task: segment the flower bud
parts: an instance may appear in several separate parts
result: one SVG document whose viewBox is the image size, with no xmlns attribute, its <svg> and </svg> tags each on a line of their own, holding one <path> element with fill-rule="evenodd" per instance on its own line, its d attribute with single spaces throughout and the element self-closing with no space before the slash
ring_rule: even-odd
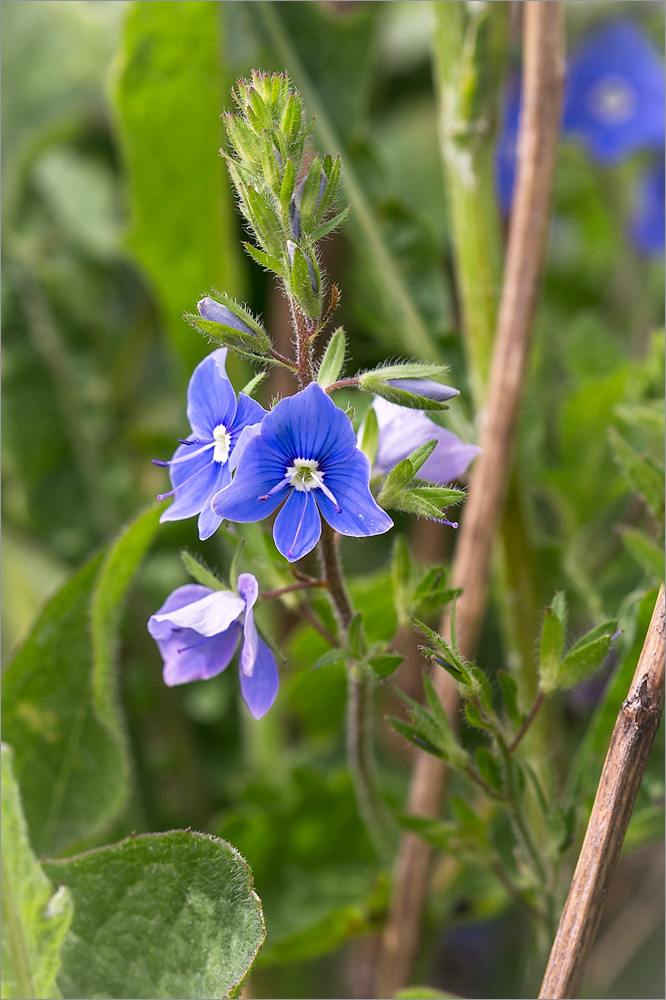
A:
<svg viewBox="0 0 666 1000">
<path fill-rule="evenodd" d="M 219 323 L 238 331 L 243 334 L 254 337 L 257 333 L 237 316 L 226 306 L 209 297 L 205 297 L 197 303 L 197 309 L 202 319 L 211 322 Z"/>
</svg>

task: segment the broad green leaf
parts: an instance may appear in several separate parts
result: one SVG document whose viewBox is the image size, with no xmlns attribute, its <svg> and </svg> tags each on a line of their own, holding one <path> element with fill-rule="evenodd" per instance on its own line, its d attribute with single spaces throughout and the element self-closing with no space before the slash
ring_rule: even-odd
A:
<svg viewBox="0 0 666 1000">
<path fill-rule="evenodd" d="M 252 875 L 242 856 L 226 840 L 182 830 L 167 833 L 141 835 L 64 860 L 44 862 L 50 878 L 68 887 L 74 900 L 74 919 L 62 949 L 62 966 L 57 980 L 64 997 L 132 998 L 216 998 L 226 996 L 243 981 L 266 936 L 261 904 L 252 886 Z"/>
<path fill-rule="evenodd" d="M 366 412 L 358 434 L 358 446 L 366 456 L 372 467 L 376 459 L 379 440 L 379 431 L 376 413 L 374 407 L 370 406 Z"/>
<path fill-rule="evenodd" d="M 614 455 L 624 474 L 636 491 L 641 494 L 647 505 L 658 520 L 664 521 L 664 480 L 663 471 L 658 471 L 650 461 L 637 453 L 629 443 L 614 427 L 610 427 L 608 432 L 611 445 Z"/>
<path fill-rule="evenodd" d="M 3 743 L 1 753 L 2 785 L 2 1000 L 52 999 L 60 997 L 55 980 L 60 964 L 60 949 L 72 918 L 72 903 L 69 891 L 61 887 L 55 892 L 31 850 L 26 823 L 22 811 L 19 789 L 14 776 L 12 762 L 13 750 Z"/>
<path fill-rule="evenodd" d="M 129 768 L 124 733 L 115 695 L 115 656 L 121 600 L 138 565 L 158 528 L 159 508 L 153 508 L 142 514 L 108 550 L 86 563 L 46 606 L 31 634 L 4 674 L 2 715 L 5 739 L 14 747 L 17 773 L 33 845 L 38 853 L 56 854 L 106 828 L 120 812 L 127 793 Z"/>
<path fill-rule="evenodd" d="M 550 687 L 546 693 L 568 689 L 581 682 L 599 667 L 609 650 L 612 631 L 605 635 L 599 636 L 583 644 L 577 644 L 566 656 L 558 673 L 554 687 Z"/>
<path fill-rule="evenodd" d="M 193 365 L 203 356 L 202 344 L 181 321 L 183 311 L 191 308 L 205 289 L 217 285 L 233 292 L 239 290 L 239 262 L 232 199 L 219 149 L 223 143 L 220 112 L 228 98 L 228 84 L 221 71 L 224 6 L 207 0 L 200 2 L 150 2 L 129 5 L 113 88 L 119 139 L 129 178 L 129 202 L 133 221 L 127 242 L 152 281 L 176 356 L 182 360 L 181 377 L 184 383 Z"/>
<path fill-rule="evenodd" d="M 363 622 L 363 613 L 357 612 L 353 617 L 348 630 L 348 636 L 349 648 L 353 656 L 359 659 L 363 657 L 367 649 L 367 644 Z"/>
<path fill-rule="evenodd" d="M 349 659 L 349 653 L 346 649 L 340 648 L 334 648 L 327 651 L 317 658 L 313 664 L 311 669 L 313 670 L 332 665 L 345 664 Z"/>
<path fill-rule="evenodd" d="M 477 748 L 476 755 L 476 765 L 479 772 L 488 785 L 500 794 L 504 793 L 504 787 L 502 771 L 500 763 L 487 747 L 482 747 Z"/>
<path fill-rule="evenodd" d="M 340 326 L 331 336 L 328 343 L 318 371 L 317 380 L 320 385 L 325 388 L 333 383 L 338 379 L 343 367 L 347 345 L 344 329 Z"/>
</svg>

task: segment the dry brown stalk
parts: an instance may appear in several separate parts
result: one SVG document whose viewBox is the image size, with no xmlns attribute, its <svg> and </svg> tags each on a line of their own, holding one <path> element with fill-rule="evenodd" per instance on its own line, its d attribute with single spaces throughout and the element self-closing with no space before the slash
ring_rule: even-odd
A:
<svg viewBox="0 0 666 1000">
<path fill-rule="evenodd" d="M 553 1000 L 578 997 L 589 954 L 596 935 L 602 911 L 652 744 L 660 722 L 664 701 L 665 620 L 664 589 L 662 584 L 632 684 L 618 716 L 597 791 L 586 834 L 552 949 L 539 996 Z"/>
<path fill-rule="evenodd" d="M 481 416 L 481 454 L 476 461 L 452 570 L 452 586 L 465 588 L 458 605 L 458 640 L 465 656 L 474 655 L 484 609 L 492 546 L 502 512 L 531 337 L 532 324 L 548 227 L 550 198 L 558 136 L 564 64 L 562 13 L 559 0 L 547 3 L 526 0 L 524 26 L 523 112 L 520 125 L 518 174 L 499 314 L 484 412 Z M 412 833 L 402 839 L 394 875 L 393 897 L 379 962 L 375 996 L 390 997 L 406 983 L 417 944 L 428 877 L 430 847 Z M 444 788 L 445 768 L 441 760 L 421 753 L 414 768 L 407 811 L 432 817 L 438 813 Z M 432 676 L 444 705 L 455 715 L 457 698 L 448 674 L 440 669 Z M 441 625 L 442 633 L 450 635 L 450 620 L 446 616 Z"/>
</svg>

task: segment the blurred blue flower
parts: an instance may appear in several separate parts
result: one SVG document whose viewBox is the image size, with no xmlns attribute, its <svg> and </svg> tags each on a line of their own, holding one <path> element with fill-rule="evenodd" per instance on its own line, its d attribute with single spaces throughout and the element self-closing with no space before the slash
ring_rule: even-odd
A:
<svg viewBox="0 0 666 1000">
<path fill-rule="evenodd" d="M 647 255 L 658 255 L 664 253 L 665 239 L 665 189 L 666 181 L 664 153 L 641 175 L 637 196 L 637 202 L 630 229 L 632 238 L 637 249 Z"/>
<path fill-rule="evenodd" d="M 242 632 L 243 642 L 239 663 L 241 693 L 252 715 L 258 719 L 266 713 L 276 698 L 279 682 L 276 660 L 271 650 L 259 636 L 254 621 L 253 608 L 258 596 L 258 582 L 252 574 L 244 573 L 238 577 L 238 595 L 228 591 L 215 591 L 197 584 L 189 584 L 177 588 L 148 622 L 148 631 L 155 640 L 164 662 L 163 679 L 168 686 L 214 677 L 225 669 L 233 657 Z"/>
<path fill-rule="evenodd" d="M 518 132 L 521 102 L 521 91 L 519 77 L 515 75 L 510 78 L 506 90 L 499 139 L 496 147 L 495 158 L 495 172 L 496 186 L 499 203 L 502 214 L 506 216 L 510 214 L 515 180 L 517 153 Z"/>
<path fill-rule="evenodd" d="M 320 514 L 334 530 L 342 534 L 359 537 L 383 533 L 393 525 L 392 519 L 375 503 L 369 488 L 370 469 L 368 460 L 356 446 L 356 439 L 349 417 L 337 407 L 318 384 L 313 383 L 302 391 L 281 401 L 264 418 L 259 433 L 248 441 L 241 456 L 233 483 L 213 496 L 212 507 L 217 517 L 239 522 L 261 521 L 284 503 L 275 521 L 273 534 L 277 549 L 288 561 L 296 561 L 313 549 L 321 534 Z"/>
<path fill-rule="evenodd" d="M 615 162 L 636 149 L 647 146 L 663 146 L 665 130 L 665 79 L 663 62 L 649 39 L 636 23 L 625 19 L 617 19 L 605 23 L 587 37 L 573 54 L 568 67 L 564 110 L 563 129 L 578 136 L 592 156 L 603 163 Z"/>
<path fill-rule="evenodd" d="M 378 447 L 373 472 L 379 474 L 387 473 L 416 448 L 427 441 L 436 440 L 437 446 L 418 472 L 418 477 L 436 485 L 445 485 L 458 478 L 481 451 L 477 446 L 464 444 L 455 434 L 435 424 L 423 411 L 406 408 L 392 403 L 382 398 L 376 398 L 373 403 L 379 431 Z"/>
<path fill-rule="evenodd" d="M 158 496 L 160 500 L 175 493 L 175 501 L 161 515 L 161 522 L 187 518 L 198 514 L 199 535 L 202 540 L 212 536 L 222 520 L 210 509 L 210 501 L 214 494 L 229 484 L 234 463 L 234 450 L 244 428 L 261 421 L 266 412 L 258 402 L 241 393 L 237 399 L 225 370 L 227 348 L 220 348 L 208 356 L 195 368 L 188 387 L 187 398 L 187 414 L 191 429 L 191 435 L 179 445 L 170 461 L 153 460 L 156 465 L 168 466 L 173 489 L 169 492 Z"/>
</svg>

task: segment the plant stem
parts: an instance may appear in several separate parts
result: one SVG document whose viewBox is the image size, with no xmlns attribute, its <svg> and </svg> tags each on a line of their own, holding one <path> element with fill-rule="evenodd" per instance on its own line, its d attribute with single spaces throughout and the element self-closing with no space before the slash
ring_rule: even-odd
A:
<svg viewBox="0 0 666 1000">
<path fill-rule="evenodd" d="M 544 697 L 542 692 L 539 691 L 531 708 L 523 724 L 511 742 L 507 746 L 507 751 L 510 755 L 514 751 L 533 722 L 543 702 Z"/>
<path fill-rule="evenodd" d="M 664 644 L 665 628 L 664 588 L 662 584 L 631 686 L 617 718 L 582 848 L 539 994 L 539 998 L 574 998 L 578 996 L 587 962 L 599 924 L 603 906 L 620 853 L 626 831 L 653 741 L 659 726 L 664 703 Z"/>
<path fill-rule="evenodd" d="M 261 592 L 259 595 L 262 600 L 267 600 L 275 598 L 291 592 L 307 589 L 327 586 L 327 581 L 323 580 L 302 581 L 270 591 Z"/>
<path fill-rule="evenodd" d="M 381 859 L 388 862 L 391 856 L 390 819 L 381 799 L 377 788 L 372 735 L 373 679 L 361 664 L 353 663 L 348 666 L 347 751 L 358 807 L 372 843 Z M 332 528 L 323 520 L 320 548 L 324 572 L 333 606 L 345 638 L 353 616 L 353 608 L 346 589 L 338 549 L 338 537 Z"/>
</svg>

